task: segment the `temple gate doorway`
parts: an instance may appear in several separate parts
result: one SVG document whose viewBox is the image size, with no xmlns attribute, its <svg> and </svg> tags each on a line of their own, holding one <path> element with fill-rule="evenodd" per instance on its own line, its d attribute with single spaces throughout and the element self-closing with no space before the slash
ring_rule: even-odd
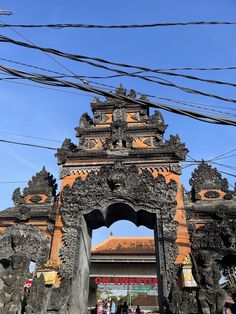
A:
<svg viewBox="0 0 236 314">
<path fill-rule="evenodd" d="M 57 152 L 57 157 L 62 184 L 58 195 L 56 180 L 44 168 L 34 176 L 22 192 L 17 188 L 13 193 L 14 206 L 0 212 L 0 276 L 1 282 L 0 311 L 4 313 L 19 312 L 30 314 L 87 314 L 87 305 L 89 285 L 91 239 L 92 231 L 102 226 L 109 226 L 113 223 L 122 219 L 129 220 L 137 226 L 143 225 L 154 230 L 160 313 L 177 314 L 222 313 L 226 298 L 236 293 L 236 233 L 235 229 L 236 213 L 236 190 L 229 190 L 228 183 L 215 168 L 202 161 L 194 171 L 190 180 L 191 189 L 188 193 L 183 187 L 180 179 L 182 163 L 188 152 L 178 135 L 172 136 L 166 141 L 163 137 L 167 126 L 160 112 L 150 113 L 143 95 L 138 100 L 134 91 L 127 92 L 121 85 L 114 95 L 102 101 L 95 97 L 91 105 L 93 119 L 86 113 L 82 115 L 78 127 L 74 128 L 80 143 L 74 144 L 67 138 Z M 36 270 L 31 288 L 26 293 L 24 284 L 29 275 L 28 266 L 30 261 L 36 262 Z M 223 287 L 219 284 L 222 273 L 227 280 Z"/>
<path fill-rule="evenodd" d="M 118 309 L 126 301 L 130 309 L 134 312 L 138 304 L 142 310 L 149 311 L 158 308 L 158 286 L 154 236 L 154 231 L 143 226 L 138 227 L 128 220 L 122 220 L 112 224 L 110 228 L 103 227 L 92 231 L 92 245 L 90 263 L 90 275 L 89 292 L 88 307 L 93 314 L 96 304 L 108 311 L 112 301 L 114 302 L 113 309 Z"/>
<path fill-rule="evenodd" d="M 70 311 L 75 314 L 77 308 L 81 313 L 85 313 L 88 290 L 89 268 L 89 256 L 92 230 L 102 226 L 110 226 L 113 222 L 123 219 L 131 220 L 136 226 L 143 225 L 154 230 L 155 238 L 160 311 L 164 314 L 164 296 L 167 298 L 171 285 L 171 280 L 177 276 L 179 265 L 184 259 L 190 250 L 189 240 L 184 211 L 182 187 L 180 179 L 181 169 L 180 161 L 185 158 L 187 150 L 180 140 L 178 136 L 171 136 L 169 141 L 163 141 L 163 135 L 166 127 L 160 111 L 150 115 L 147 107 L 134 102 L 129 104 L 118 100 L 108 98 L 103 102 L 96 98 L 92 104 L 93 119 L 86 113 L 81 117 L 79 125 L 76 129 L 79 140 L 79 148 L 66 139 L 57 154 L 62 182 L 62 187 L 60 197 L 60 222 L 63 226 L 62 240 L 53 243 L 51 258 L 56 259 L 59 255 L 62 262 L 61 273 L 63 278 L 70 278 L 73 287 L 70 293 Z M 125 95 L 126 92 L 122 86 L 116 91 L 117 95 Z M 130 91 L 129 99 L 136 99 L 135 91 Z"/>
</svg>

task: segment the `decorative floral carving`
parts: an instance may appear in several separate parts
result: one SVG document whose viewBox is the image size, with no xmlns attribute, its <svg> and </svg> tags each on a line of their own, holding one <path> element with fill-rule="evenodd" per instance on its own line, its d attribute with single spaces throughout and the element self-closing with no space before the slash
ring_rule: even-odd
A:
<svg viewBox="0 0 236 314">
<path fill-rule="evenodd" d="M 63 278 L 61 282 L 61 284 L 59 288 L 53 288 L 51 292 L 50 298 L 50 302 L 48 308 L 48 310 L 55 311 L 59 313 L 60 314 L 67 313 L 69 294 L 70 294 L 71 282 L 69 278 L 67 279 Z"/>
<path fill-rule="evenodd" d="M 72 278 L 75 260 L 75 249 L 77 241 L 78 233 L 77 229 L 69 227 L 64 227 L 63 230 L 63 238 L 62 240 L 63 244 L 60 251 L 60 255 L 62 263 L 60 266 L 60 274 L 64 277 L 68 278 Z"/>
<path fill-rule="evenodd" d="M 187 314 L 191 313 L 192 314 L 196 314 L 200 312 L 198 312 L 196 296 L 196 291 L 189 291 L 180 289 L 177 285 L 175 280 L 172 280 L 171 285 L 171 287 L 167 302 L 167 311 L 165 311 L 169 314 Z"/>
</svg>

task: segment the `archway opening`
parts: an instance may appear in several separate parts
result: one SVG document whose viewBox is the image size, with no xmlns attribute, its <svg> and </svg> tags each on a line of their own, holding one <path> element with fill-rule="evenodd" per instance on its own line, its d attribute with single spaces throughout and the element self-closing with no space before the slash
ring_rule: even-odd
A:
<svg viewBox="0 0 236 314">
<path fill-rule="evenodd" d="M 156 260 L 154 236 L 151 219 L 152 215 L 144 211 L 137 213 L 130 206 L 123 203 L 116 203 L 109 206 L 107 209 L 104 221 L 106 225 L 93 231 L 90 265 L 90 282 L 88 307 L 92 313 L 95 313 L 96 306 L 103 307 L 104 313 L 110 313 L 108 309 L 115 305 L 116 309 L 127 301 L 128 308 L 135 312 L 138 304 L 142 310 L 150 311 L 158 307 L 158 285 L 156 271 Z"/>
<path fill-rule="evenodd" d="M 109 228 L 113 223 L 122 220 L 126 220 L 131 222 L 137 226 L 144 226 L 148 228 L 153 230 L 156 222 L 156 214 L 149 212 L 145 210 L 141 210 L 135 211 L 133 207 L 125 202 L 120 201 L 111 204 L 103 211 L 97 209 L 90 212 L 84 215 L 88 227 L 93 230 L 105 226 Z"/>
</svg>

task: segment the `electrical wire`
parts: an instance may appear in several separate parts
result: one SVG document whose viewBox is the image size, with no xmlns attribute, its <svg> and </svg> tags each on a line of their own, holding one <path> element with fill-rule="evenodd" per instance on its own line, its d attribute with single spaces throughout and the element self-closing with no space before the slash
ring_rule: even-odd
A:
<svg viewBox="0 0 236 314">
<path fill-rule="evenodd" d="M 207 104 L 203 104 L 194 102 L 183 101 L 161 97 L 146 94 L 147 97 L 159 99 L 177 103 L 186 106 L 193 107 L 206 110 L 207 111 L 220 113 L 234 116 L 234 114 L 226 112 L 214 110 L 212 109 L 207 109 L 203 107 L 199 106 L 194 106 L 195 104 L 204 106 L 205 105 L 211 106 L 213 107 L 227 109 L 232 110 L 236 110 L 235 108 L 228 108 L 221 106 L 215 106 Z M 38 69 L 52 73 L 58 74 L 62 75 L 59 77 L 76 77 L 74 76 L 69 76 L 63 73 L 54 71 L 36 66 L 16 61 L 3 58 L 0 57 L 0 60 L 6 61 L 12 63 L 21 65 L 33 68 Z M 97 83 L 98 82 L 89 81 L 95 84 L 101 86 L 106 86 L 115 90 L 117 88 L 113 86 L 105 84 Z M 0 80 L 4 80 L 8 79 L 9 80 L 14 79 L 10 77 L 9 78 L 3 77 L 5 78 L 0 78 Z M 88 76 L 80 76 L 86 78 L 84 77 L 89 78 Z M 136 92 L 136 93 L 141 95 L 142 93 Z M 37 87 L 36 85 L 32 85 L 33 87 Z M 24 85 L 26 83 L 20 83 Z M 13 78 L 16 79 L 20 79 L 18 78 Z M 75 93 L 73 92 L 68 92 L 71 93 Z M 54 89 L 52 90 L 56 90 L 58 89 Z M 89 95 L 85 95 L 83 96 L 87 96 Z M 60 91 L 62 90 L 57 90 Z M 82 95 L 84 94 L 79 94 Z"/>
<path fill-rule="evenodd" d="M 87 97 L 93 97 L 91 98 L 95 97 L 93 95 L 89 95 L 83 94 L 77 92 L 65 90 L 54 88 L 43 86 L 37 85 L 21 82 L 11 81 L 10 79 L 6 80 L 4 79 L 0 79 L 1 80 L 6 82 L 11 83 L 22 85 L 28 86 L 31 87 L 39 88 L 49 90 L 65 93 L 74 94 Z"/>
<path fill-rule="evenodd" d="M 0 22 L 3 23 L 2 26 L 5 27 L 4 25 L 10 29 L 19 36 L 25 40 L 34 47 L 36 48 L 37 47 L 33 42 L 23 35 L 17 31 L 11 26 L 4 23 L 4 21 L 0 19 Z M 70 73 L 74 75 L 76 75 L 76 74 L 61 62 L 59 61 L 46 51 L 43 51 L 44 54 L 52 60 L 62 67 Z"/>
<path fill-rule="evenodd" d="M 149 69 L 149 71 L 147 67 L 147 69 L 143 71 L 138 71 L 130 73 L 128 74 L 133 75 L 142 74 L 148 72 L 152 72 L 168 76 L 181 77 L 187 79 L 204 82 L 207 83 L 222 85 L 224 85 L 232 87 L 236 87 L 236 83 L 222 81 L 210 79 L 206 79 L 199 77 L 196 76 L 183 74 L 179 73 L 169 72 L 157 69 Z M 101 77 L 97 77 L 95 76 L 91 77 L 87 77 L 87 78 L 106 79 L 115 78 L 125 76 L 122 74 L 116 74 L 118 75 L 113 75 Z M 156 76 L 155 76 L 145 75 L 146 78 L 160 78 Z M 141 68 L 138 66 L 133 66 L 133 68 Z M 113 64 L 113 62 L 110 63 Z M 126 66 L 125 66 L 123 67 L 128 67 Z"/>
<path fill-rule="evenodd" d="M 119 77 L 122 75 L 99 76 L 86 76 L 82 75 L 78 76 L 71 76 L 67 75 L 64 73 L 52 70 L 46 68 L 33 65 L 13 60 L 8 59 L 6 58 L 0 57 L 0 60 L 12 63 L 14 64 L 21 65 L 39 70 L 42 70 L 51 73 L 57 74 L 61 76 L 61 78 L 66 77 L 82 78 L 87 79 L 105 79 Z M 154 69 L 156 70 L 151 70 L 160 73 L 164 73 L 165 69 Z M 103 84 L 108 87 L 114 88 L 114 86 Z M 154 96 L 146 95 L 149 97 L 156 97 Z M 228 84 L 228 82 L 223 82 L 226 84 Z M 94 82 L 92 82 L 98 84 L 100 83 Z M 146 71 L 141 71 L 144 72 L 148 72 Z M 169 73 L 170 75 L 173 73 Z M 236 68 L 236 67 L 234 68 L 235 70 Z M 196 78 L 195 76 L 194 79 Z"/>
<path fill-rule="evenodd" d="M 106 25 L 88 24 L 68 23 L 46 24 L 0 24 L 0 27 L 7 27 L 28 28 L 54 28 L 58 29 L 67 28 L 88 28 L 111 29 L 118 29 L 141 28 L 163 27 L 178 26 L 182 26 L 211 25 L 236 25 L 236 21 L 191 21 L 189 22 L 165 22 L 161 23 L 141 24 L 136 24 L 114 25 Z"/>
<path fill-rule="evenodd" d="M 234 166 L 227 165 L 216 162 L 212 162 L 214 161 L 210 162 L 210 163 L 218 165 L 232 170 L 236 170 L 236 167 Z"/>
<path fill-rule="evenodd" d="M 236 147 L 235 149 L 229 151 L 225 153 L 219 155 L 211 159 L 210 161 L 214 161 L 220 159 L 221 159 L 221 157 L 225 156 L 231 153 L 236 151 Z"/>
<path fill-rule="evenodd" d="M 49 69 L 46 69 L 46 68 L 33 65 L 27 64 L 28 63 L 23 63 L 18 61 L 12 60 L 6 58 L 0 57 L 0 60 L 8 62 L 19 65 L 21 65 L 32 68 L 39 70 L 42 70 L 50 73 L 66 76 L 66 74 L 56 71 L 53 70 L 53 71 Z"/>
<path fill-rule="evenodd" d="M 217 160 L 220 160 L 229 158 L 234 157 L 236 156 L 236 154 L 233 154 L 231 155 L 219 158 L 215 159 Z"/>
<path fill-rule="evenodd" d="M 11 81 L 11 79 L 15 79 L 10 77 L 8 78 L 0 78 L 1 81 L 5 81 L 11 83 L 29 86 L 32 87 L 41 88 L 49 90 L 57 91 L 66 93 L 75 94 L 82 96 L 91 97 L 93 98 L 95 96 L 83 94 L 71 91 L 61 90 L 60 89 L 47 87 L 30 84 L 22 82 L 19 82 Z M 215 113 L 220 113 L 222 117 L 222 114 L 227 117 L 227 116 L 236 117 L 236 115 L 228 112 L 220 111 L 212 109 L 205 108 L 200 106 L 189 105 L 186 103 L 182 102 L 180 103 L 184 106 L 191 107 L 195 108 L 200 109 L 201 112 L 210 112 L 214 114 Z M 160 99 L 164 99 L 166 98 L 155 96 L 153 96 L 153 98 Z M 172 107 L 173 105 L 173 101 L 175 104 L 175 100 L 171 100 L 169 99 L 168 101 L 172 102 Z M 16 79 L 20 79 L 21 78 L 14 78 Z"/>
<path fill-rule="evenodd" d="M 123 71 L 109 67 L 89 61 L 87 60 L 94 60 L 100 62 L 111 64 L 118 66 L 141 69 L 143 70 L 147 70 L 147 68 L 141 67 L 132 66 L 130 65 L 111 62 L 103 59 L 97 58 L 92 58 L 87 56 L 77 55 L 62 52 L 54 49 L 48 48 L 44 48 L 32 45 L 26 43 L 13 40 L 7 37 L 0 35 L 0 41 L 7 42 L 25 47 L 35 49 L 49 53 L 50 53 L 76 61 L 81 62 L 100 68 L 104 69 L 121 74 L 127 76 L 143 79 L 150 82 L 176 88 L 188 93 L 193 94 L 197 94 L 203 96 L 209 97 L 229 102 L 236 103 L 236 99 L 228 98 L 213 94 L 207 93 L 194 89 L 182 86 L 177 85 L 169 81 L 162 79 L 164 78 L 159 78 L 161 81 L 154 80 L 146 77 L 131 73 Z M 84 82 L 83 79 L 80 80 Z M 152 71 L 151 69 L 148 70 Z"/>
<path fill-rule="evenodd" d="M 208 111 L 208 109 L 203 107 L 204 106 L 208 106 L 227 110 L 231 110 L 236 111 L 236 108 L 227 107 L 214 105 L 210 104 L 195 102 L 183 100 L 176 99 L 163 97 L 151 95 L 143 92 L 134 91 L 139 95 L 144 95 L 149 98 L 152 98 L 160 100 L 164 100 L 173 103 L 177 103 L 185 105 L 183 106 L 191 105 L 198 105 L 202 106 L 202 109 L 204 109 Z M 93 81 L 89 81 L 89 83 L 92 83 L 101 87 L 101 86 L 103 87 L 104 86 L 110 88 L 106 90 L 109 90 L 111 89 L 115 91 L 118 88 L 111 85 L 104 84 L 95 82 Z M 223 112 L 218 111 L 219 113 L 223 113 L 228 114 L 234 116 L 234 114 L 232 113 L 228 113 L 221 111 Z M 85 77 L 88 78 L 90 77 Z M 195 107 L 198 108 L 197 106 Z M 216 110 L 211 110 L 214 111 Z M 91 84 L 90 86 L 92 86 Z M 189 106 L 191 107 L 193 106 Z"/>
<path fill-rule="evenodd" d="M 233 174 L 219 170 L 217 171 L 223 174 L 230 175 L 228 176 L 236 177 L 236 175 L 234 174 Z"/>
<path fill-rule="evenodd" d="M 22 134 L 10 132 L 5 131 L 1 130 L 0 129 L 0 133 L 11 135 L 23 137 L 27 138 L 36 139 L 40 140 L 53 142 L 62 143 L 62 141 L 60 141 L 52 139 L 45 138 L 33 136 Z"/>
<path fill-rule="evenodd" d="M 127 101 L 129 103 L 138 103 L 145 106 L 157 108 L 166 110 L 171 112 L 180 114 L 197 119 L 198 120 L 211 123 L 236 126 L 236 121 L 222 118 L 214 117 L 207 115 L 183 109 L 174 108 L 165 104 L 155 103 L 142 99 L 136 99 L 130 98 L 124 95 L 111 93 L 100 89 L 94 88 L 84 84 L 83 85 L 73 82 L 62 80 L 57 79 L 49 76 L 33 73 L 29 73 L 13 69 L 8 67 L 0 66 L 0 70 L 14 76 L 20 77 L 24 79 L 35 81 L 35 82 L 52 86 L 69 87 L 79 89 L 84 91 L 93 92 L 100 95 L 107 97 L 117 98 L 118 99 Z"/>
<path fill-rule="evenodd" d="M 57 150 L 57 148 L 45 146 L 33 144 L 20 142 L 6 140 L 4 139 L 0 139 L 0 142 L 3 143 L 13 144 L 32 147 L 39 148 L 41 148 L 51 150 Z"/>
</svg>

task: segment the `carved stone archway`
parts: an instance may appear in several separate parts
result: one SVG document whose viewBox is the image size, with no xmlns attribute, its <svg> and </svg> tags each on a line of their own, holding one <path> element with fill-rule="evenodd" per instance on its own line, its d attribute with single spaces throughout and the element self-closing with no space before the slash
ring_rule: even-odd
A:
<svg viewBox="0 0 236 314">
<path fill-rule="evenodd" d="M 103 166 L 99 173 L 91 172 L 85 180 L 78 178 L 71 188 L 68 184 L 63 190 L 61 195 L 62 201 L 61 213 L 64 225 L 63 230 L 63 241 L 60 253 L 62 263 L 60 272 L 65 282 L 71 281 L 71 288 L 68 292 L 68 300 L 67 309 L 68 313 L 74 313 L 77 311 L 84 314 L 87 305 L 88 281 L 89 270 L 85 265 L 89 263 L 84 260 L 86 247 L 90 251 L 90 243 L 91 229 L 106 225 L 108 223 L 107 214 L 112 205 L 119 203 L 132 207 L 136 215 L 137 224 L 144 224 L 155 230 L 157 267 L 159 282 L 159 297 L 163 298 L 162 292 L 167 296 L 170 286 L 169 278 L 177 277 L 177 272 L 175 261 L 178 254 L 178 248 L 175 242 L 177 235 L 177 231 L 178 223 L 174 220 L 174 216 L 176 209 L 176 203 L 177 183 L 172 179 L 168 184 L 165 178 L 161 174 L 154 178 L 149 171 L 139 171 L 136 166 L 124 166 L 120 160 L 112 166 Z M 122 212 L 120 218 L 117 214 L 115 219 L 123 219 Z M 140 217 L 145 217 L 143 223 L 140 221 Z M 159 304 L 163 304 L 162 299 Z"/>
</svg>

